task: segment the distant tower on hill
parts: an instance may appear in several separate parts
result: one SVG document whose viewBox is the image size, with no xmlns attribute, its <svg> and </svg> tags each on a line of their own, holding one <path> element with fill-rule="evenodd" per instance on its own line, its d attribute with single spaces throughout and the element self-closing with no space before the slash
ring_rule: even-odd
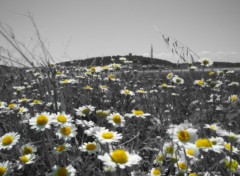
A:
<svg viewBox="0 0 240 176">
<path fill-rule="evenodd" d="M 150 57 L 153 58 L 153 46 L 151 45 Z"/>
</svg>

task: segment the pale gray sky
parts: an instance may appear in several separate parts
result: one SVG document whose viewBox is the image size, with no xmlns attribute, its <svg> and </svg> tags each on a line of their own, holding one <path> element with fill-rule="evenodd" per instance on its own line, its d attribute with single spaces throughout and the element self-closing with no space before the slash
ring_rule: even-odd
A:
<svg viewBox="0 0 240 176">
<path fill-rule="evenodd" d="M 153 25 L 157 26 L 160 31 L 177 39 L 202 56 L 212 56 L 214 61 L 223 60 L 240 62 L 240 4 L 240 0 L 153 0 L 121 0 L 117 1 L 111 0 L 9 0 L 0 0 L 0 21 L 9 24 L 14 31 L 18 39 L 32 46 L 30 39 L 34 34 L 34 29 L 30 21 L 17 13 L 26 13 L 30 12 L 33 16 L 44 41 L 48 43 L 49 50 L 57 61 L 68 60 L 69 57 L 73 59 L 99 56 L 116 55 L 125 55 L 131 53 L 138 55 L 149 53 L 151 44 L 153 45 L 155 55 L 164 58 L 175 61 L 168 53 L 170 52 L 163 43 L 160 34 L 154 30 Z M 67 49 L 67 55 L 64 54 Z"/>
</svg>

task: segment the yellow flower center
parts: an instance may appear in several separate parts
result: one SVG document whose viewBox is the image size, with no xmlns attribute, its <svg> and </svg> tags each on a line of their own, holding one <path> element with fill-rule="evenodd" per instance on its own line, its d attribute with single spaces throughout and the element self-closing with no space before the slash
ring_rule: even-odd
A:
<svg viewBox="0 0 240 176">
<path fill-rule="evenodd" d="M 112 119 L 114 123 L 118 123 L 117 124 L 121 123 L 121 117 L 118 115 L 113 115 Z"/>
<path fill-rule="evenodd" d="M 178 165 L 179 169 L 184 170 L 188 169 L 187 168 L 187 167 L 186 163 L 182 162 L 178 162 Z"/>
<path fill-rule="evenodd" d="M 205 138 L 201 138 L 197 140 L 196 139 L 195 145 L 199 148 L 211 148 L 212 147 L 212 143 L 209 139 Z"/>
<path fill-rule="evenodd" d="M 88 115 L 90 113 L 90 109 L 88 108 L 84 108 L 82 111 L 82 113 Z"/>
<path fill-rule="evenodd" d="M 194 149 L 190 149 L 190 148 L 186 150 L 186 153 L 191 156 L 195 155 L 194 154 Z"/>
<path fill-rule="evenodd" d="M 209 128 L 212 130 L 216 130 L 216 126 L 212 125 L 211 124 Z"/>
<path fill-rule="evenodd" d="M 231 171 L 234 172 L 237 170 L 238 166 L 238 162 L 236 160 L 232 160 L 231 167 L 230 165 L 230 161 L 226 161 L 225 164 L 225 166 L 226 168 L 230 168 Z"/>
<path fill-rule="evenodd" d="M 96 144 L 92 143 L 88 144 L 87 143 L 86 148 L 87 150 L 92 151 L 96 149 Z"/>
<path fill-rule="evenodd" d="M 65 84 L 66 84 L 70 82 L 68 79 L 66 79 L 61 82 Z"/>
<path fill-rule="evenodd" d="M 65 123 L 67 121 L 67 117 L 63 114 L 61 114 L 57 116 L 57 118 L 58 122 Z"/>
<path fill-rule="evenodd" d="M 111 154 L 111 157 L 114 162 L 117 163 L 123 164 L 128 162 L 128 157 L 126 151 L 122 149 L 116 149 L 118 150 L 114 150 Z"/>
<path fill-rule="evenodd" d="M 100 88 L 103 89 L 107 89 L 107 86 L 105 85 L 101 85 Z"/>
<path fill-rule="evenodd" d="M 61 128 L 61 133 L 67 136 L 71 133 L 71 127 L 69 126 L 65 126 Z"/>
<path fill-rule="evenodd" d="M 42 114 L 40 114 L 36 119 L 37 126 L 38 125 L 42 125 L 40 126 L 45 125 L 48 123 L 48 117 L 46 115 Z"/>
<path fill-rule="evenodd" d="M 25 108 L 20 108 L 19 111 L 19 113 L 23 113 L 24 109 Z"/>
<path fill-rule="evenodd" d="M 165 83 L 164 82 L 161 86 L 163 87 L 161 88 L 167 88 L 168 85 Z"/>
<path fill-rule="evenodd" d="M 10 109 L 14 108 L 16 105 L 14 104 L 9 104 L 8 107 Z"/>
<path fill-rule="evenodd" d="M 233 94 L 230 98 L 232 102 L 236 101 L 238 98 L 238 96 L 234 95 Z"/>
<path fill-rule="evenodd" d="M 61 152 L 65 150 L 65 146 L 63 145 L 59 145 L 61 146 L 58 146 L 54 149 L 58 152 Z"/>
<path fill-rule="evenodd" d="M 138 92 L 141 93 L 145 93 L 146 91 L 142 89 L 139 89 Z"/>
<path fill-rule="evenodd" d="M 202 80 L 198 80 L 195 82 L 199 85 L 203 86 L 205 82 Z"/>
<path fill-rule="evenodd" d="M 6 135 L 8 136 L 4 136 L 2 139 L 2 145 L 5 146 L 10 145 L 13 141 L 14 138 L 12 136 Z"/>
<path fill-rule="evenodd" d="M 224 143 L 224 145 L 225 149 L 230 150 L 231 149 L 231 145 L 228 143 Z"/>
<path fill-rule="evenodd" d="M 108 66 L 106 65 L 104 66 L 100 67 L 104 70 L 108 69 Z"/>
<path fill-rule="evenodd" d="M 6 172 L 7 168 L 3 166 L 0 166 L 0 176 L 3 176 Z"/>
<path fill-rule="evenodd" d="M 172 72 L 171 74 L 170 72 L 167 76 L 168 79 L 171 79 L 173 76 Z"/>
<path fill-rule="evenodd" d="M 56 176 L 67 176 L 68 174 L 68 170 L 64 167 L 59 167 L 57 171 Z"/>
<path fill-rule="evenodd" d="M 111 73 L 108 77 L 108 79 L 113 80 L 115 79 L 114 75 L 112 74 Z"/>
<path fill-rule="evenodd" d="M 203 60 L 203 63 L 205 66 L 209 64 L 209 61 L 207 60 Z"/>
<path fill-rule="evenodd" d="M 211 76 L 215 74 L 213 71 L 212 71 L 207 74 L 210 76 Z"/>
<path fill-rule="evenodd" d="M 158 161 L 163 161 L 164 157 L 162 154 L 160 156 L 159 154 L 156 158 L 156 162 L 157 161 L 160 162 Z"/>
<path fill-rule="evenodd" d="M 23 102 L 27 101 L 27 98 L 25 97 L 23 98 L 19 99 Z"/>
<path fill-rule="evenodd" d="M 165 152 L 169 154 L 173 154 L 174 150 L 173 146 L 167 146 L 165 150 Z"/>
<path fill-rule="evenodd" d="M 20 157 L 20 161 L 24 163 L 26 163 L 30 160 L 29 159 L 26 155 L 24 155 Z"/>
<path fill-rule="evenodd" d="M 157 175 L 157 176 L 161 174 L 161 173 L 160 169 L 156 168 L 154 168 L 152 172 L 153 175 Z"/>
<path fill-rule="evenodd" d="M 188 142 L 190 139 L 190 135 L 188 131 L 186 130 L 182 130 L 177 133 L 178 139 L 182 142 Z"/>
<path fill-rule="evenodd" d="M 96 72 L 96 67 L 92 67 L 90 68 L 91 72 Z"/>
<path fill-rule="evenodd" d="M 57 74 L 58 75 L 62 75 L 62 72 L 58 71 Z"/>
<path fill-rule="evenodd" d="M 37 99 L 36 98 L 33 102 L 33 104 L 41 104 L 41 101 Z"/>
<path fill-rule="evenodd" d="M 84 87 L 86 88 L 85 89 L 89 90 L 93 88 L 92 87 L 88 85 Z"/>
<path fill-rule="evenodd" d="M 127 89 L 125 89 L 124 92 L 126 94 L 130 94 L 130 91 Z"/>
<path fill-rule="evenodd" d="M 28 155 L 26 154 L 31 154 L 32 152 L 32 148 L 29 146 L 25 146 L 23 150 L 23 154 Z"/>
<path fill-rule="evenodd" d="M 144 114 L 145 113 L 141 110 L 133 110 L 133 114 L 137 116 L 140 116 Z"/>
<path fill-rule="evenodd" d="M 104 132 L 103 134 L 102 132 L 102 137 L 105 139 L 112 139 L 114 136 L 112 132 Z"/>
</svg>

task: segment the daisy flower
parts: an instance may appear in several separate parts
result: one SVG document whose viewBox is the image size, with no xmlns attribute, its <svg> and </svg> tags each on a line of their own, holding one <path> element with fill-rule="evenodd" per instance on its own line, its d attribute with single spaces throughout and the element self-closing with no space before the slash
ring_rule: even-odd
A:
<svg viewBox="0 0 240 176">
<path fill-rule="evenodd" d="M 6 108 L 7 104 L 6 102 L 0 101 L 0 109 Z"/>
<path fill-rule="evenodd" d="M 112 124 L 113 126 L 118 127 L 123 127 L 125 123 L 124 117 L 118 113 L 114 113 L 110 114 L 107 118 L 108 122 Z"/>
<path fill-rule="evenodd" d="M 133 96 L 135 95 L 133 91 L 126 89 L 124 89 L 120 91 L 121 94 Z"/>
<path fill-rule="evenodd" d="M 187 125 L 183 123 L 176 126 L 170 126 L 170 127 L 167 131 L 167 132 L 173 140 L 173 142 L 180 144 L 185 144 L 189 142 L 194 143 L 197 138 L 197 129 L 196 129 L 186 126 Z"/>
<path fill-rule="evenodd" d="M 28 110 L 28 109 L 24 107 L 20 107 L 18 113 L 18 114 L 22 114 L 29 111 Z"/>
<path fill-rule="evenodd" d="M 87 136 L 95 136 L 96 133 L 103 130 L 106 130 L 106 128 L 104 127 L 92 126 L 94 127 L 90 127 L 87 131 L 86 129 L 84 132 Z"/>
<path fill-rule="evenodd" d="M 228 156 L 222 160 L 221 163 L 223 163 L 224 167 L 225 168 L 229 170 L 231 170 L 231 172 L 235 172 L 240 169 L 239 167 L 239 163 L 236 161 L 238 160 L 230 159 L 230 157 Z"/>
<path fill-rule="evenodd" d="M 169 81 L 170 80 L 173 78 L 174 74 L 172 73 L 168 73 L 166 77 Z"/>
<path fill-rule="evenodd" d="M 21 147 L 21 153 L 24 155 L 32 154 L 36 152 L 37 150 L 36 146 L 35 146 L 30 143 L 28 143 L 24 145 Z"/>
<path fill-rule="evenodd" d="M 211 140 L 207 138 L 200 138 L 195 141 L 195 145 L 197 148 L 202 150 L 203 151 L 208 152 L 209 150 L 219 153 L 221 152 L 223 147 L 222 146 L 222 145 L 217 144 L 213 144 Z"/>
<path fill-rule="evenodd" d="M 220 136 L 227 137 L 229 140 L 234 141 L 240 139 L 240 135 L 238 134 L 232 133 L 234 132 L 230 132 L 223 130 L 219 130 L 221 129 L 217 130 L 217 134 Z"/>
<path fill-rule="evenodd" d="M 185 159 L 182 159 L 180 158 L 175 165 L 175 167 L 176 167 L 181 171 L 186 171 L 188 167 L 187 162 Z"/>
<path fill-rule="evenodd" d="M 209 126 L 209 124 L 205 124 L 204 128 L 207 128 L 214 131 L 221 129 L 220 125 L 219 127 L 215 122 L 214 124 L 210 124 Z"/>
<path fill-rule="evenodd" d="M 195 80 L 194 83 L 196 85 L 200 85 L 198 86 L 204 87 L 206 84 L 204 80 Z"/>
<path fill-rule="evenodd" d="M 61 84 L 73 84 L 78 82 L 74 79 L 63 79 L 65 80 L 61 80 L 60 83 Z"/>
<path fill-rule="evenodd" d="M 238 101 L 239 99 L 237 95 L 231 95 L 229 98 L 229 102 L 234 103 Z"/>
<path fill-rule="evenodd" d="M 186 155 L 190 158 L 192 158 L 197 160 L 200 153 L 198 148 L 193 144 L 192 143 L 188 143 L 188 144 L 184 146 L 184 148 Z"/>
<path fill-rule="evenodd" d="M 8 104 L 7 109 L 12 110 L 17 110 L 19 108 L 17 104 L 11 103 L 12 104 Z"/>
<path fill-rule="evenodd" d="M 71 123 L 72 121 L 72 117 L 69 115 L 65 114 L 65 112 L 61 113 L 58 112 L 57 114 L 53 114 L 52 124 L 53 123 L 55 125 L 64 125 L 66 123 Z"/>
<path fill-rule="evenodd" d="M 3 161 L 5 162 L 0 162 L 0 176 L 4 176 L 8 175 L 11 171 L 11 165 L 9 161 Z"/>
<path fill-rule="evenodd" d="M 197 69 L 197 67 L 195 66 L 190 66 L 189 69 L 191 71 L 196 71 Z"/>
<path fill-rule="evenodd" d="M 68 167 L 63 167 L 55 165 L 54 166 L 52 169 L 54 171 L 50 174 L 53 176 L 75 176 L 76 174 L 76 169 L 72 167 L 74 166 L 70 165 L 66 166 Z"/>
<path fill-rule="evenodd" d="M 76 114 L 77 115 L 81 117 L 85 117 L 91 114 L 95 109 L 95 107 L 90 105 L 86 105 L 87 106 L 78 107 L 80 108 L 76 109 L 75 108 Z"/>
<path fill-rule="evenodd" d="M 109 166 L 115 167 L 119 166 L 119 168 L 124 169 L 126 167 L 132 167 L 130 166 L 138 164 L 141 160 L 142 159 L 139 155 L 135 154 L 131 154 L 127 151 L 123 149 L 117 149 L 113 151 L 110 154 L 106 153 L 103 155 L 99 155 L 98 158 L 99 159 L 103 162 L 104 165 Z"/>
<path fill-rule="evenodd" d="M 204 57 L 205 58 L 202 58 L 198 61 L 200 62 L 202 66 L 208 67 L 212 65 L 213 65 L 213 61 L 208 58 Z"/>
<path fill-rule="evenodd" d="M 143 113 L 145 112 L 139 109 L 135 109 L 134 111 L 133 109 L 131 114 L 126 114 L 126 116 L 131 118 L 132 117 L 136 117 L 145 118 L 151 115 L 152 114 L 147 113 Z"/>
<path fill-rule="evenodd" d="M 93 127 L 95 126 L 95 125 L 93 121 L 79 120 L 77 118 L 76 123 L 76 124 L 81 126 L 82 127 L 90 127 L 88 128 Z"/>
<path fill-rule="evenodd" d="M 47 128 L 50 129 L 51 127 L 52 117 L 53 116 L 48 113 L 48 112 L 44 112 L 40 114 L 37 113 L 35 117 L 34 117 L 29 120 L 29 124 L 31 125 L 31 129 L 36 129 L 38 131 L 43 131 Z"/>
<path fill-rule="evenodd" d="M 108 91 L 108 86 L 104 85 L 100 85 L 99 88 L 104 92 Z"/>
<path fill-rule="evenodd" d="M 230 151 L 236 154 L 238 154 L 239 150 L 230 143 L 226 143 L 226 141 L 223 145 L 225 149 L 229 151 L 230 153 Z M 231 145 L 232 145 L 232 146 L 231 147 Z"/>
<path fill-rule="evenodd" d="M 62 125 L 58 130 L 56 134 L 61 140 L 61 138 L 64 139 L 65 141 L 68 140 L 69 140 L 77 135 L 76 129 L 77 131 L 77 129 L 74 124 L 69 123 L 65 123 L 67 124 Z"/>
<path fill-rule="evenodd" d="M 66 151 L 70 150 L 71 146 L 69 143 L 64 143 L 64 144 L 56 146 L 55 148 L 54 146 L 54 153 L 56 154 L 60 154 Z"/>
<path fill-rule="evenodd" d="M 6 149 L 8 150 L 12 148 L 19 140 L 20 139 L 20 135 L 18 133 L 12 132 L 8 132 L 10 133 L 7 133 L 0 138 L 0 150 L 2 149 Z"/>
<path fill-rule="evenodd" d="M 21 98 L 18 102 L 20 103 L 29 102 L 31 100 L 26 98 L 26 97 Z"/>
<path fill-rule="evenodd" d="M 163 147 L 163 151 L 165 155 L 170 156 L 172 157 L 176 150 L 175 145 L 169 142 L 165 142 L 167 143 L 164 143 Z"/>
<path fill-rule="evenodd" d="M 94 89 L 90 86 L 88 85 L 84 87 L 85 90 L 89 90 L 89 91 Z"/>
<path fill-rule="evenodd" d="M 140 89 L 136 91 L 136 93 L 143 94 L 149 93 L 142 88 L 140 88 Z"/>
<path fill-rule="evenodd" d="M 126 57 L 120 57 L 119 59 L 121 62 L 125 62 L 127 60 Z"/>
<path fill-rule="evenodd" d="M 37 105 L 42 105 L 42 101 L 38 99 L 34 99 L 36 100 L 32 100 L 34 101 L 28 105 L 32 106 Z"/>
<path fill-rule="evenodd" d="M 152 168 L 150 172 L 150 176 L 161 176 L 161 172 L 160 168 Z"/>
<path fill-rule="evenodd" d="M 113 74 L 109 74 L 107 78 L 107 79 L 112 81 L 116 81 L 116 79 L 114 75 Z"/>
<path fill-rule="evenodd" d="M 184 79 L 179 77 L 180 76 L 176 75 L 172 78 L 172 81 L 176 84 L 184 84 Z"/>
<path fill-rule="evenodd" d="M 120 142 L 118 141 L 122 139 L 122 135 L 116 132 L 107 130 L 108 129 L 104 129 L 104 130 L 97 131 L 95 135 L 95 136 L 99 142 L 104 144 L 107 143 Z"/>
<path fill-rule="evenodd" d="M 24 167 L 26 165 L 31 164 L 35 162 L 35 155 L 33 154 L 29 154 L 27 155 L 23 155 L 19 157 L 19 161 L 21 162 L 18 162 L 18 169 L 20 169 Z"/>
<path fill-rule="evenodd" d="M 154 164 L 162 164 L 164 159 L 164 156 L 162 152 L 159 152 L 155 158 L 154 160 Z"/>
<path fill-rule="evenodd" d="M 228 87 L 234 86 L 237 87 L 239 86 L 239 82 L 232 82 L 228 84 Z"/>
<path fill-rule="evenodd" d="M 97 110 L 96 112 L 96 116 L 101 118 L 105 118 L 110 114 L 110 110 Z"/>
<path fill-rule="evenodd" d="M 100 145 L 98 143 L 94 142 L 90 142 L 82 144 L 79 148 L 82 152 L 88 152 L 90 154 L 94 154 L 99 151 L 100 147 Z"/>
</svg>

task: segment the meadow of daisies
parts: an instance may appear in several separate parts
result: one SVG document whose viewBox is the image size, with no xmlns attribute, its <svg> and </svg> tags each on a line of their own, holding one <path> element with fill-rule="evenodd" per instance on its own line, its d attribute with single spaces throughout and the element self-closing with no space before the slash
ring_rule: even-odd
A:
<svg viewBox="0 0 240 176">
<path fill-rule="evenodd" d="M 78 66 L 64 67 L 57 64 L 39 68 L 20 70 L 16 71 L 1 90 L 0 99 L 0 176 L 10 175 L 39 176 L 51 175 L 58 176 L 71 176 L 75 175 L 94 176 L 134 176 L 149 175 L 153 176 L 168 175 L 187 175 L 191 176 L 206 175 L 222 175 L 227 176 L 240 174 L 239 164 L 240 160 L 239 154 L 240 132 L 239 87 L 240 77 L 239 72 L 224 69 L 205 71 L 207 67 L 211 68 L 212 62 L 207 58 L 200 59 L 201 65 L 198 69 L 195 65 L 189 66 L 189 72 L 148 72 L 144 70 L 134 70 L 132 63 L 125 58 L 119 58 L 122 64 L 116 64 L 114 59 L 110 65 L 84 67 Z"/>
</svg>

